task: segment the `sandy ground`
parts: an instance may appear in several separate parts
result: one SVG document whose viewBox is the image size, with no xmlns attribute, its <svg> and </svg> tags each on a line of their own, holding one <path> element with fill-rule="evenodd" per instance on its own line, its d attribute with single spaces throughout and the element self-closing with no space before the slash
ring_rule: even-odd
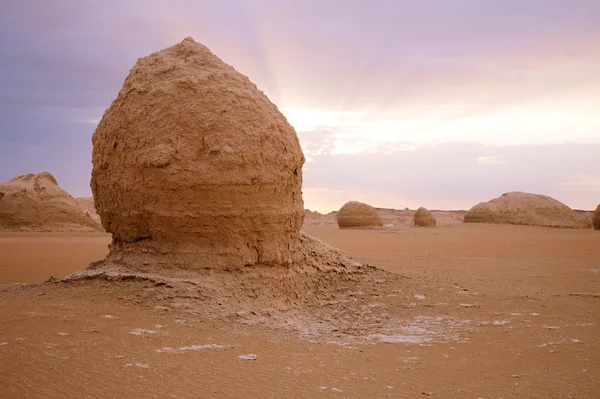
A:
<svg viewBox="0 0 600 399">
<path fill-rule="evenodd" d="M 307 228 L 306 231 L 350 253 L 353 257 L 401 276 L 410 282 L 410 295 L 382 284 L 382 303 L 399 303 L 392 317 L 400 317 L 397 331 L 354 337 L 334 334 L 323 339 L 232 321 L 197 317 L 158 303 L 150 303 L 141 294 L 145 283 L 136 281 L 113 283 L 97 280 L 68 283 L 57 282 L 38 285 L 5 285 L 0 290 L 0 397 L 19 398 L 100 397 L 201 398 L 380 398 L 600 398 L 600 233 L 592 231 L 485 225 L 456 225 L 432 229 L 403 228 L 373 231 L 341 231 L 336 228 Z M 0 235 L 0 283 L 34 282 L 66 275 L 105 255 L 108 236 L 96 234 L 4 234 Z M 377 301 L 367 304 L 373 307 L 381 306 Z"/>
<path fill-rule="evenodd" d="M 103 233 L 12 233 L 0 232 L 0 284 L 36 282 L 40 282 L 52 277 L 62 277 L 84 267 L 91 262 L 103 258 L 108 252 L 107 246 L 110 241 L 110 235 Z"/>
</svg>

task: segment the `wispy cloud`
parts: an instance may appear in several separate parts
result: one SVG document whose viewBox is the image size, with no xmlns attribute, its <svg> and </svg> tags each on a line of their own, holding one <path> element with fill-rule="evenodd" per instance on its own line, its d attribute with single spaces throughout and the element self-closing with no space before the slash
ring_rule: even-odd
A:
<svg viewBox="0 0 600 399">
<path fill-rule="evenodd" d="M 564 181 L 557 183 L 557 185 L 566 189 L 571 190 L 581 191 L 591 193 L 600 193 L 600 175 L 581 174 L 581 175 L 574 176 L 568 181 Z M 600 202 L 600 196 L 597 201 Z"/>
<path fill-rule="evenodd" d="M 484 165 L 493 165 L 502 164 L 506 162 L 503 160 L 498 156 L 478 156 L 476 159 L 479 164 Z"/>
</svg>

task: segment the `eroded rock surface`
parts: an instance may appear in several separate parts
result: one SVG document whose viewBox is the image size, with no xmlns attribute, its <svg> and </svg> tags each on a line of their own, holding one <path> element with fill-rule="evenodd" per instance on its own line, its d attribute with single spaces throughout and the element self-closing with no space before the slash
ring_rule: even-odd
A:
<svg viewBox="0 0 600 399">
<path fill-rule="evenodd" d="M 288 265 L 300 259 L 299 234 L 303 219 L 302 168 L 305 159 L 294 130 L 277 108 L 249 79 L 211 53 L 209 49 L 189 37 L 178 44 L 140 59 L 132 69 L 116 99 L 106 111 L 93 136 L 93 168 L 91 185 L 97 211 L 106 230 L 114 235 L 108 260 L 133 265 L 159 264 L 164 267 L 207 268 L 236 268 L 253 265 Z"/>
</svg>

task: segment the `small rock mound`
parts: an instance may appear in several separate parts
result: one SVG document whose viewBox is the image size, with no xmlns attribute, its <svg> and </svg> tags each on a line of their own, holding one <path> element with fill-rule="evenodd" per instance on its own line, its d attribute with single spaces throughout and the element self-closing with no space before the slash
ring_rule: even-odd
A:
<svg viewBox="0 0 600 399">
<path fill-rule="evenodd" d="M 416 212 L 414 216 L 414 225 L 421 227 L 436 227 L 436 218 L 432 215 L 430 211 L 423 207 L 420 207 Z"/>
<path fill-rule="evenodd" d="M 383 220 L 375 208 L 367 204 L 355 201 L 350 201 L 343 205 L 337 216 L 337 220 L 339 228 L 363 228 L 365 229 L 381 227 L 383 226 Z"/>
<path fill-rule="evenodd" d="M 484 223 L 505 224 L 524 225 L 548 227 L 579 228 L 586 228 L 586 223 L 579 215 L 566 205 L 552 198 L 542 195 L 519 192 L 504 193 L 501 197 L 483 203 L 479 203 L 468 211 L 464 219 L 464 223 Z"/>
<path fill-rule="evenodd" d="M 600 230 L 600 205 L 598 205 L 592 219 L 593 226 L 594 230 Z"/>
<path fill-rule="evenodd" d="M 29 174 L 17 176 L 10 180 L 0 184 L 0 231 L 29 231 L 52 232 L 71 231 L 92 232 L 101 230 L 101 226 L 95 222 L 82 211 L 73 197 L 59 187 L 55 178 L 48 171 L 37 174 Z"/>
</svg>

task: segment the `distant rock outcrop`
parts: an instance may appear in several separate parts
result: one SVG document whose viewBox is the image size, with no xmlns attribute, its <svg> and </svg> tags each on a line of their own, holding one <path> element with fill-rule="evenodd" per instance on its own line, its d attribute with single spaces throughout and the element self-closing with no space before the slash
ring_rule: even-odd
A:
<svg viewBox="0 0 600 399">
<path fill-rule="evenodd" d="M 144 262 L 168 267 L 203 268 L 238 268 L 255 265 L 288 265 L 301 258 L 299 235 L 304 213 L 302 194 L 302 167 L 305 159 L 295 131 L 278 109 L 249 79 L 221 60 L 207 48 L 187 37 L 182 42 L 138 60 L 126 79 L 118 96 L 106 111 L 93 136 L 93 167 L 91 184 L 97 211 L 106 230 L 114 235 L 109 260 L 118 261 L 132 267 L 143 266 Z"/>
<path fill-rule="evenodd" d="M 17 176 L 10 180 L 0 184 L 0 231 L 25 231 L 58 232 L 65 231 L 92 232 L 101 230 L 101 226 L 81 210 L 75 199 L 59 187 L 56 180 L 50 173 L 43 172 L 38 174 L 29 174 Z"/>
<path fill-rule="evenodd" d="M 365 228 L 363 229 L 382 227 L 383 225 L 383 220 L 375 208 L 367 204 L 355 201 L 351 201 L 344 204 L 337 215 L 337 220 L 339 228 Z"/>
<path fill-rule="evenodd" d="M 579 228 L 586 228 L 586 223 L 576 212 L 564 204 L 552 198 L 542 195 L 519 192 L 510 192 L 490 201 L 479 203 L 468 211 L 464 219 L 464 223 L 484 223 L 505 224 L 524 225 L 548 227 Z"/>
<path fill-rule="evenodd" d="M 436 218 L 432 215 L 430 211 L 423 207 L 421 207 L 415 212 L 414 219 L 414 225 L 421 227 L 436 227 Z"/>
<path fill-rule="evenodd" d="M 94 199 L 91 197 L 79 197 L 75 199 L 82 210 L 101 226 L 101 220 L 95 209 L 94 203 Z"/>
<path fill-rule="evenodd" d="M 592 219 L 593 226 L 594 230 L 600 230 L 600 205 L 598 205 Z"/>
</svg>

